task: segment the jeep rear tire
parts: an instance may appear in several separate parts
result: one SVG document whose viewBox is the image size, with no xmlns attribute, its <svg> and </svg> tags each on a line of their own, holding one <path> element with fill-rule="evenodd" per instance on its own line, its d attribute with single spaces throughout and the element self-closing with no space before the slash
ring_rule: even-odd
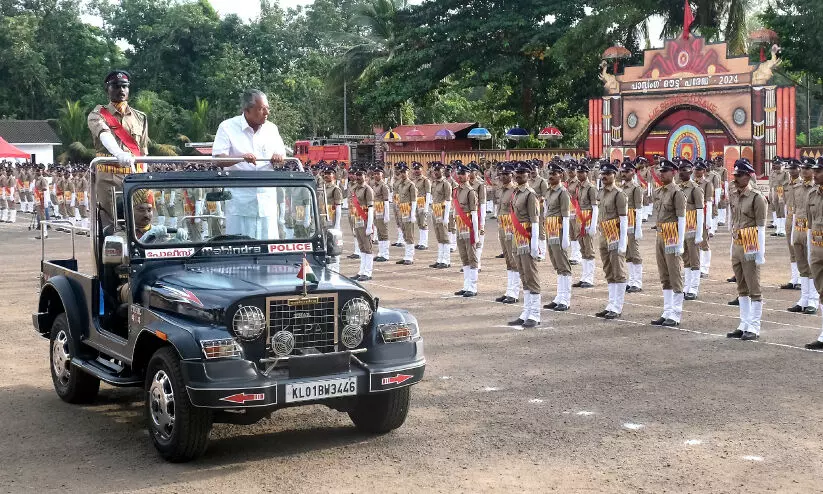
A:
<svg viewBox="0 0 823 494">
<path fill-rule="evenodd" d="M 51 327 L 50 340 L 50 364 L 52 381 L 57 395 L 66 402 L 76 404 L 92 403 L 99 392 L 100 380 L 72 365 L 70 360 L 76 356 L 76 350 L 72 341 L 66 314 L 61 312 L 55 319 Z"/>
<path fill-rule="evenodd" d="M 352 421 L 359 430 L 370 433 L 383 434 L 398 428 L 404 423 L 408 413 L 410 401 L 410 385 L 397 389 L 358 397 L 355 407 L 348 413 Z"/>
<path fill-rule="evenodd" d="M 182 376 L 178 356 L 174 349 L 167 346 L 157 350 L 150 360 L 147 368 L 145 386 L 145 407 L 148 431 L 154 445 L 163 458 L 171 462 L 186 462 L 201 456 L 207 448 L 213 417 L 211 411 L 193 406 L 189 400 Z"/>
</svg>

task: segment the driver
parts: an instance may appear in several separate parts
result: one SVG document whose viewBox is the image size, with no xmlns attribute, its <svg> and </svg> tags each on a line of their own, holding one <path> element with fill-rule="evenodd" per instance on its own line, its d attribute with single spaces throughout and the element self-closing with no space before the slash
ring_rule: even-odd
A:
<svg viewBox="0 0 823 494">
<path fill-rule="evenodd" d="M 150 189 L 139 189 L 132 196 L 134 220 L 134 237 L 144 244 L 151 243 L 174 243 L 187 241 L 189 237 L 186 229 L 181 228 L 176 230 L 162 225 L 151 225 L 154 219 L 155 203 L 155 195 Z"/>
</svg>

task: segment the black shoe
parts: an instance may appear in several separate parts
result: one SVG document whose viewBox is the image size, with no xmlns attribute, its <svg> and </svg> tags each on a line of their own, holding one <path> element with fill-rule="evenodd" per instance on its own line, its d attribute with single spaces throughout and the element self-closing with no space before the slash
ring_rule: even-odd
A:
<svg viewBox="0 0 823 494">
<path fill-rule="evenodd" d="M 569 260 L 570 265 L 578 265 L 579 263 L 579 261 L 572 259 Z"/>
<path fill-rule="evenodd" d="M 647 219 L 643 219 L 642 222 L 643 223 L 647 223 L 648 221 Z"/>
<path fill-rule="evenodd" d="M 662 326 L 666 319 L 662 317 L 652 321 L 651 322 L 650 324 L 654 326 Z"/>
<path fill-rule="evenodd" d="M 766 227 L 769 229 L 774 229 L 777 227 L 773 224 L 771 224 Z"/>
<path fill-rule="evenodd" d="M 440 263 L 442 264 L 436 269 L 440 269 L 449 268 L 452 266 L 449 264 L 444 264 Z"/>
<path fill-rule="evenodd" d="M 780 289 L 789 290 L 793 290 L 795 286 L 795 284 L 789 282 L 779 286 Z"/>
<path fill-rule="evenodd" d="M 709 275 L 705 273 L 701 273 L 700 276 L 701 279 L 706 279 L 710 276 Z"/>
<path fill-rule="evenodd" d="M 605 316 L 606 314 L 610 312 L 611 311 L 605 310 L 603 310 L 593 314 L 597 317 L 601 318 Z"/>
<path fill-rule="evenodd" d="M 546 304 L 542 307 L 545 309 L 553 310 L 559 305 L 554 302 L 550 302 L 552 303 Z"/>
<path fill-rule="evenodd" d="M 695 300 L 697 299 L 697 295 L 693 293 L 685 293 L 684 296 L 684 300 L 691 301 L 691 300 Z"/>
<path fill-rule="evenodd" d="M 404 260 L 400 260 L 396 262 L 396 264 L 401 265 L 412 265 L 413 263 L 413 261 Z"/>
<path fill-rule="evenodd" d="M 568 311 L 570 307 L 564 304 L 557 304 L 557 306 L 552 310 L 557 311 Z"/>
<path fill-rule="evenodd" d="M 361 282 L 368 281 L 372 280 L 373 278 L 370 276 L 360 275 L 357 281 Z"/>
<path fill-rule="evenodd" d="M 728 338 L 740 338 L 744 335 L 744 331 L 737 329 L 735 330 L 727 333 L 726 336 Z"/>
<path fill-rule="evenodd" d="M 678 327 L 680 323 L 671 319 L 665 319 L 663 323 L 661 325 L 665 327 Z"/>
<path fill-rule="evenodd" d="M 355 281 L 359 281 L 361 275 L 358 274 L 353 276 L 349 279 L 351 279 Z"/>
<path fill-rule="evenodd" d="M 506 298 L 509 298 L 505 295 L 498 297 L 495 299 L 495 303 L 496 302 L 502 303 Z"/>
<path fill-rule="evenodd" d="M 813 315 L 817 313 L 817 308 L 812 306 L 808 306 L 803 309 L 803 314 L 809 315 Z"/>
<path fill-rule="evenodd" d="M 759 339 L 759 335 L 755 334 L 756 333 L 745 331 L 747 332 L 743 332 L 742 336 L 740 338 L 741 340 L 746 341 L 756 340 Z"/>
<path fill-rule="evenodd" d="M 769 235 L 772 237 L 777 237 L 778 235 L 778 233 L 773 232 Z"/>
<path fill-rule="evenodd" d="M 472 297 L 474 297 L 478 294 L 475 292 L 467 291 L 463 293 L 463 297 L 467 298 Z"/>
<path fill-rule="evenodd" d="M 650 228 L 652 230 L 657 230 L 657 225 L 655 225 Z"/>
<path fill-rule="evenodd" d="M 581 287 L 583 282 L 581 281 L 579 281 L 572 284 L 572 287 L 579 288 Z"/>
<path fill-rule="evenodd" d="M 805 345 L 805 348 L 811 350 L 823 350 L 823 342 L 818 341 L 814 341 L 816 342 L 809 343 Z"/>
<path fill-rule="evenodd" d="M 532 328 L 538 326 L 538 323 L 531 319 L 527 319 L 522 325 L 523 329 Z"/>
<path fill-rule="evenodd" d="M 805 309 L 801 306 L 796 304 L 796 305 L 793 306 L 787 309 L 788 312 L 799 313 L 803 312 L 804 310 Z"/>
<path fill-rule="evenodd" d="M 463 296 L 466 292 L 465 290 L 461 290 L 454 293 L 455 296 Z"/>
<path fill-rule="evenodd" d="M 637 293 L 642 292 L 642 288 L 633 286 L 631 287 L 627 287 L 627 293 Z"/>
<path fill-rule="evenodd" d="M 509 326 L 522 326 L 525 322 L 525 321 L 519 318 L 517 320 L 511 321 L 507 323 Z"/>
<path fill-rule="evenodd" d="M 391 246 L 394 247 L 402 247 L 406 246 L 402 243 L 396 242 L 398 243 L 392 243 Z"/>
<path fill-rule="evenodd" d="M 736 283 L 737 281 L 736 276 L 733 276 L 729 278 L 728 277 L 726 281 L 730 283 Z"/>
<path fill-rule="evenodd" d="M 388 259 L 381 256 L 379 256 L 374 259 L 375 262 L 387 262 L 388 260 Z"/>
<path fill-rule="evenodd" d="M 794 290 L 801 290 L 801 285 L 799 284 L 795 284 L 794 286 Z"/>
<path fill-rule="evenodd" d="M 779 233 L 775 235 L 778 237 L 783 238 L 787 237 L 785 233 Z"/>
<path fill-rule="evenodd" d="M 594 286 L 593 284 L 586 282 L 580 282 L 579 287 L 580 288 L 593 288 Z"/>
<path fill-rule="evenodd" d="M 346 257 L 349 259 L 360 259 L 360 256 L 356 254 L 352 254 Z"/>
<path fill-rule="evenodd" d="M 443 265 L 441 263 L 437 262 L 428 266 L 431 268 L 435 268 L 438 269 L 442 267 Z"/>
<path fill-rule="evenodd" d="M 506 297 L 503 301 L 504 304 L 514 304 L 518 302 L 518 299 L 511 297 Z"/>
<path fill-rule="evenodd" d="M 505 254 L 502 253 L 498 255 L 494 257 L 496 258 L 499 259 L 505 258 Z"/>
<path fill-rule="evenodd" d="M 415 248 L 417 250 L 428 250 L 428 247 L 426 246 L 420 245 L 416 245 Z"/>
<path fill-rule="evenodd" d="M 613 312 L 614 311 L 609 311 L 604 316 L 603 315 L 604 319 L 611 320 L 619 318 L 621 315 L 621 314 Z"/>
<path fill-rule="evenodd" d="M 732 300 L 727 302 L 727 305 L 734 306 L 739 306 L 739 300 L 740 299 L 736 298 Z"/>
</svg>

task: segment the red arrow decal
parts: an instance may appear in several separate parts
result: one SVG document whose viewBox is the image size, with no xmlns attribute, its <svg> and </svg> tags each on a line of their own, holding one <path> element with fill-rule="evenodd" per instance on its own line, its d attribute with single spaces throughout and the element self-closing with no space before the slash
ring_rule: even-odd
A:
<svg viewBox="0 0 823 494">
<path fill-rule="evenodd" d="M 233 403 L 239 404 L 243 404 L 248 401 L 261 401 L 265 399 L 264 394 L 253 394 L 239 393 L 227 397 L 221 398 L 221 401 L 227 401 Z"/>
<path fill-rule="evenodd" d="M 400 374 L 395 375 L 397 376 L 383 378 L 380 383 L 383 385 L 400 384 L 412 378 L 412 375 Z"/>
</svg>

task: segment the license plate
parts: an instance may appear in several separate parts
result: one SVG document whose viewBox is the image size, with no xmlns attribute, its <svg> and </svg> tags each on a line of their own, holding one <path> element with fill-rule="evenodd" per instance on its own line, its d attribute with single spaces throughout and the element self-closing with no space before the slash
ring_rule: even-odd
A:
<svg viewBox="0 0 823 494">
<path fill-rule="evenodd" d="M 291 384 L 286 384 L 286 403 L 316 400 L 345 396 L 356 395 L 357 391 L 357 380 L 355 377 L 347 378 L 304 382 Z"/>
</svg>

